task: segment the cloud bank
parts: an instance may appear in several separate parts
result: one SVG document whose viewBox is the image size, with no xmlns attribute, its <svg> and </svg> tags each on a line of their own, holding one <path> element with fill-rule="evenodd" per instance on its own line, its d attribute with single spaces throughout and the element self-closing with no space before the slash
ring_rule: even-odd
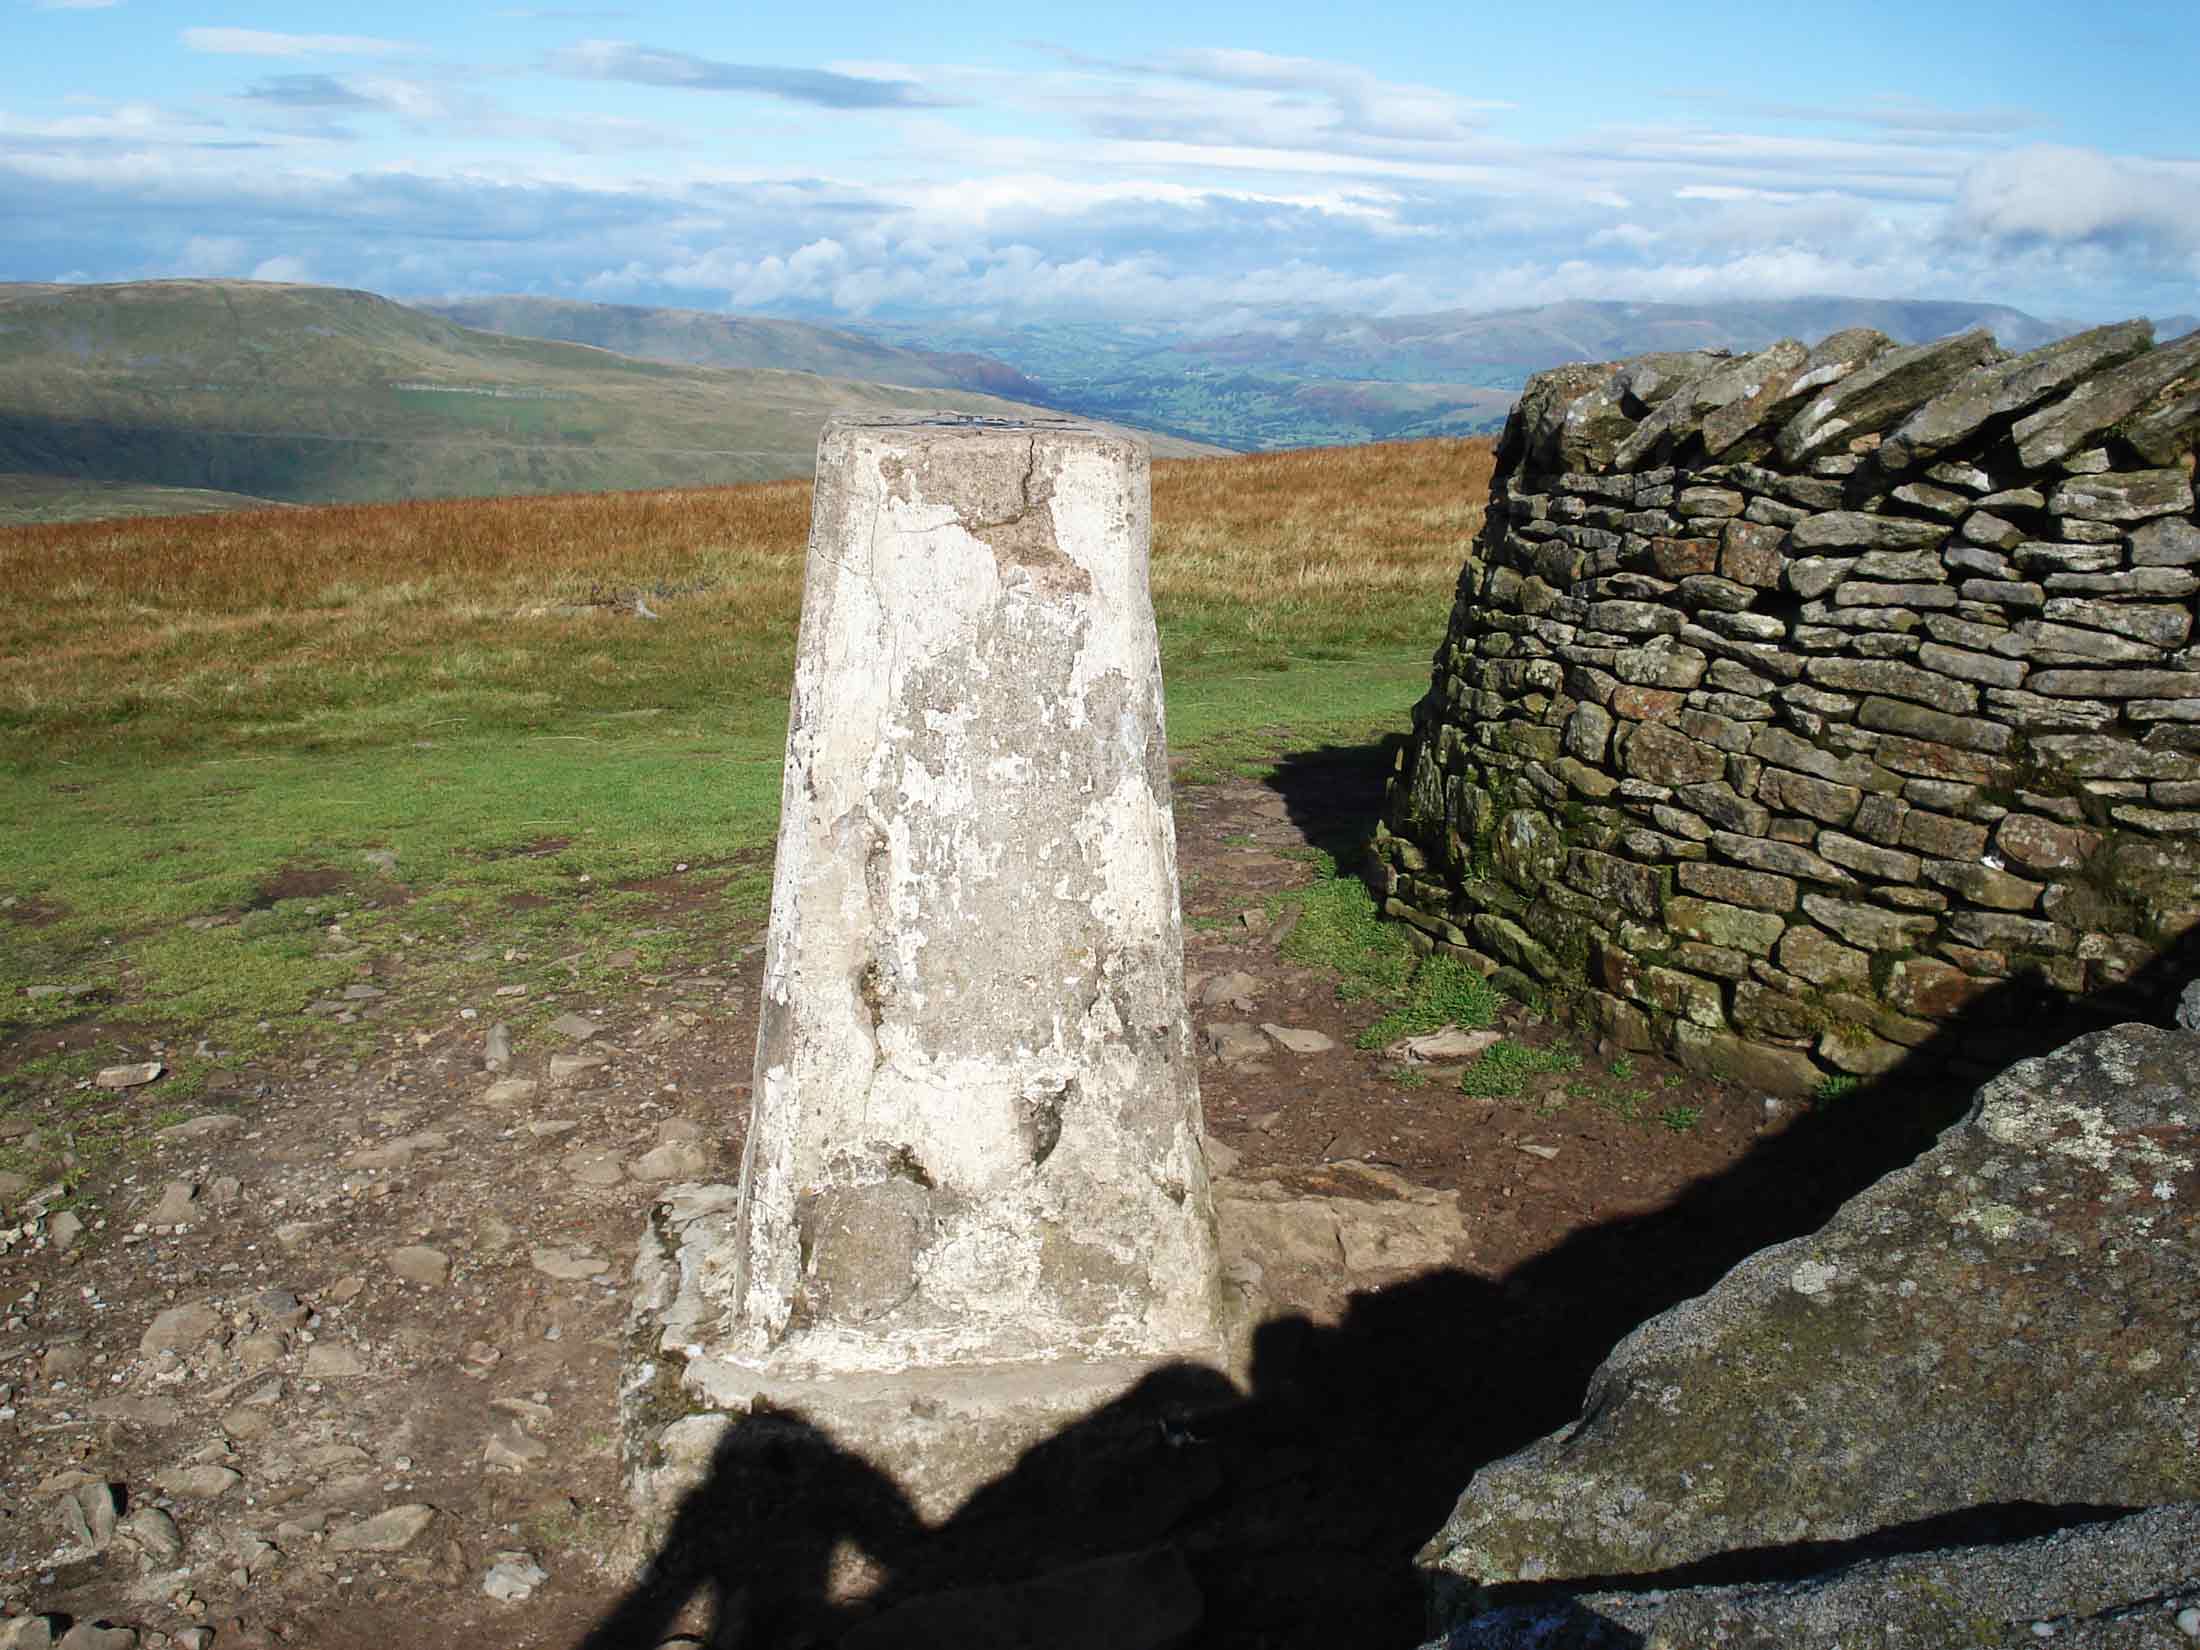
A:
<svg viewBox="0 0 2200 1650">
<path fill-rule="evenodd" d="M 2043 119 L 2011 99 L 1947 108 L 1902 96 L 1795 104 L 1678 94 L 1619 118 L 1543 128 L 1507 101 L 1333 61 L 1221 46 L 1110 58 L 1029 45 L 1018 63 L 753 64 L 626 39 L 588 38 L 484 66 L 395 38 L 203 26 L 174 37 L 195 60 L 242 59 L 211 94 L 78 100 L 29 114 L 0 103 L 0 208 L 12 225 L 0 279 L 129 278 L 186 272 L 320 279 L 408 296 L 515 290 L 842 318 L 936 314 L 1178 321 L 1333 310 L 1387 314 L 1591 298 L 1782 297 L 1811 292 L 1986 299 L 2076 319 L 2193 308 L 2200 271 L 2200 155 L 2135 157 L 2090 144 L 2037 142 Z M 531 28 L 594 13 L 508 12 Z"/>
</svg>

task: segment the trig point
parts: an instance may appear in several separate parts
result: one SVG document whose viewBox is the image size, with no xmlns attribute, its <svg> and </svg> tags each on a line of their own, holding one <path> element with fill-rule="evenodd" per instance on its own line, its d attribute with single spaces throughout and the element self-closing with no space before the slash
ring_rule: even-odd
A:
<svg viewBox="0 0 2200 1650">
<path fill-rule="evenodd" d="M 1078 423 L 951 420 L 834 422 L 819 451 L 749 1126 L 740 1188 L 676 1187 L 643 1251 L 645 1343 L 628 1402 L 639 1500 L 662 1513 L 733 1420 L 757 1407 L 797 1411 L 901 1482 L 924 1515 L 935 1518 L 1027 1447 L 1174 1357 L 1221 1361 L 1220 1295 L 1195 1065 L 1182 989 L 1180 922 L 1157 644 L 1148 588 L 1149 458 L 1136 441 Z"/>
</svg>

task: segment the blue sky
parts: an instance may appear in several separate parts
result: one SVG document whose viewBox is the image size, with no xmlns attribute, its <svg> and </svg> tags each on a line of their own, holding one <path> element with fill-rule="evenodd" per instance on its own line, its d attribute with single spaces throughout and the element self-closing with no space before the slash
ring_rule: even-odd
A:
<svg viewBox="0 0 2200 1650">
<path fill-rule="evenodd" d="M 2080 321 L 2200 308 L 2200 6 L 2107 4 L 2085 15 L 2027 0 L 1816 7 L 1430 3 L 1028 6 L 740 5 L 230 5 L 214 0 L 0 0 L 0 280 L 229 275 L 355 285 L 405 298 L 507 291 L 852 320 L 939 312 L 1004 322 L 1062 316 L 1227 325 L 1308 308 L 1397 314 L 1587 298 L 1777 297 L 1806 293 L 1986 299 Z"/>
</svg>

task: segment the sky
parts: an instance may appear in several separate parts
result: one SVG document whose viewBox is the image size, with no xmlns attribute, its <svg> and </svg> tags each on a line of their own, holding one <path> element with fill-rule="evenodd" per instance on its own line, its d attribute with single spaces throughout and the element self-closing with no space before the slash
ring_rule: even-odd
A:
<svg viewBox="0 0 2200 1650">
<path fill-rule="evenodd" d="M 534 7 L 463 1 L 236 5 L 214 0 L 0 0 L 0 280 L 84 282 L 194 275 L 328 283 L 417 298 L 513 292 L 852 322 L 948 315 L 976 324 L 1071 319 L 1221 328 L 1318 311 L 1387 314 L 1494 309 L 1574 298 L 1683 301 L 1821 293 L 1992 301 L 2075 322 L 2200 311 L 2200 4 L 2105 1 L 2085 12 L 2023 0 L 1853 0 L 1841 6 L 1295 0 L 1009 8 L 986 0 Z"/>
</svg>

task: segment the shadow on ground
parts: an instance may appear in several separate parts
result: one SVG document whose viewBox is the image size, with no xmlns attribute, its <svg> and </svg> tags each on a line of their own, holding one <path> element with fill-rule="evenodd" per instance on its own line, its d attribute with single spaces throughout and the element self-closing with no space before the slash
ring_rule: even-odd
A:
<svg viewBox="0 0 2200 1650">
<path fill-rule="evenodd" d="M 1193 1644 L 1221 1650 L 1407 1650 L 1427 1636 L 1415 1552 L 1439 1527 L 1474 1471 L 1575 1418 L 1588 1378 L 1620 1337 L 1648 1317 L 1705 1289 L 1757 1248 L 1817 1229 L 1848 1197 L 1913 1158 L 1970 1105 L 1980 1047 L 2005 1065 L 2124 1019 L 2168 1024 L 2178 988 L 2200 968 L 2200 942 L 2187 940 L 2116 992 L 2066 1005 L 2016 981 L 1978 1001 L 1895 1074 L 1812 1110 L 1722 1175 L 1699 1182 L 1658 1212 L 1594 1225 L 1500 1279 L 1446 1269 L 1357 1296 L 1335 1327 L 1283 1316 L 1259 1328 L 1249 1393 L 1194 1365 L 1170 1368 L 1036 1448 L 940 1526 L 926 1526 L 882 1467 L 849 1454 L 795 1413 L 752 1416 L 729 1432 L 709 1479 L 688 1498 L 650 1570 L 576 1650 L 652 1650 L 680 1625 L 723 1650 L 1045 1647 L 1066 1650 Z M 1292 756 L 1272 781 L 1313 843 L 1345 856 L 1378 808 L 1390 748 L 1374 745 Z M 2007 1539 L 2099 1515 L 2097 1509 L 1978 1509 L 1842 1548 L 1842 1560 L 1972 1539 Z M 1776 1578 L 1821 1569 L 1830 1555 L 1799 1547 L 1693 1567 L 1689 1582 Z"/>
</svg>

